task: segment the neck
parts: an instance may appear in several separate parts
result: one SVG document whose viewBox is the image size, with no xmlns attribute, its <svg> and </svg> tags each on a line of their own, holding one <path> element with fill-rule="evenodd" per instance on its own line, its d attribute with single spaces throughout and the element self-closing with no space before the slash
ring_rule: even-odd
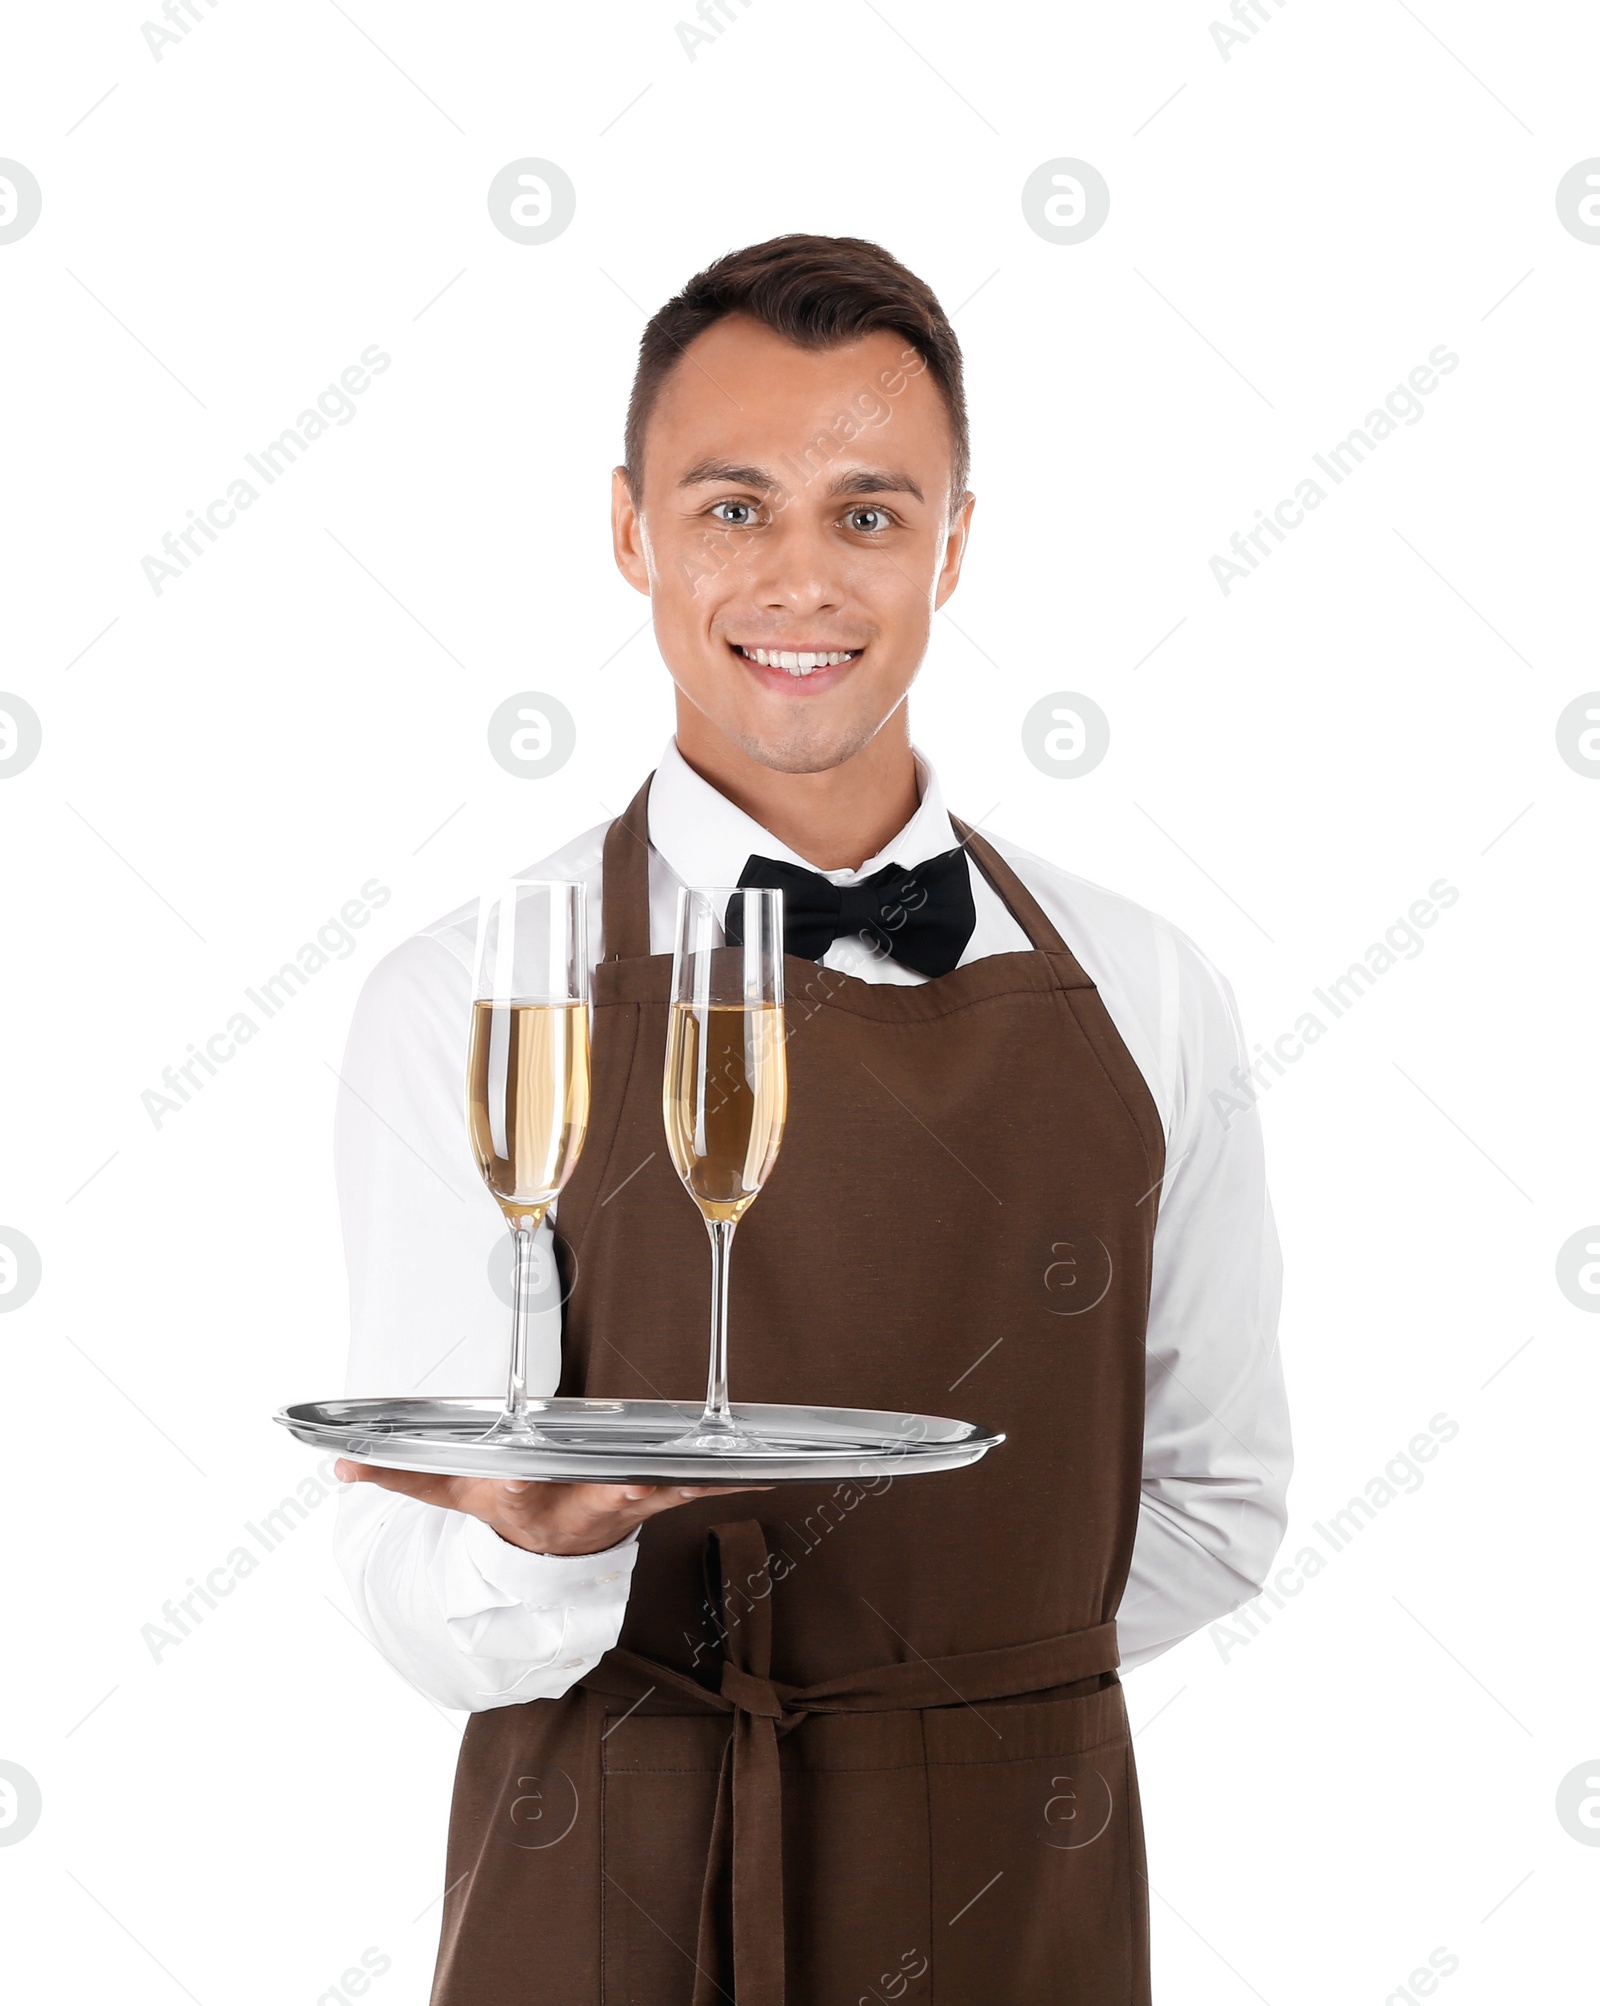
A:
<svg viewBox="0 0 1600 2006">
<path fill-rule="evenodd" d="M 912 819 L 919 802 L 916 768 L 910 745 L 904 704 L 867 745 L 846 762 L 825 771 L 797 773 L 776 771 L 751 758 L 680 700 L 676 744 L 687 763 L 704 779 L 792 851 L 818 870 L 855 869 L 884 848 Z"/>
</svg>

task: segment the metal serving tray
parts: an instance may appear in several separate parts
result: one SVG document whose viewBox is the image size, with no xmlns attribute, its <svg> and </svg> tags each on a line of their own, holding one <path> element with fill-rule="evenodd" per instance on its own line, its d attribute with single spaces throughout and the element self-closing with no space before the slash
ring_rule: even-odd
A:
<svg viewBox="0 0 1600 2006">
<path fill-rule="evenodd" d="M 395 1397 L 302 1402 L 280 1408 L 273 1418 L 304 1443 L 376 1466 L 454 1475 L 560 1481 L 766 1483 L 834 1478 L 880 1478 L 956 1469 L 971 1464 L 1006 1438 L 961 1420 L 899 1412 L 755 1404 L 734 1406 L 735 1419 L 773 1444 L 760 1455 L 665 1454 L 660 1445 L 685 1432 L 700 1418 L 698 1403 L 556 1397 L 528 1401 L 529 1419 L 558 1445 L 550 1448 L 481 1438 L 502 1411 L 497 1399 Z"/>
</svg>

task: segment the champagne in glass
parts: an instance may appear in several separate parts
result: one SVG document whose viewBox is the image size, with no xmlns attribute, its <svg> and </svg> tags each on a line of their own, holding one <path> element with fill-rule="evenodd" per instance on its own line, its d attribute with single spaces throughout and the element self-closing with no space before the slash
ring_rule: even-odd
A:
<svg viewBox="0 0 1600 2006">
<path fill-rule="evenodd" d="M 783 986 L 783 899 L 779 891 L 753 888 L 684 888 L 679 891 L 672 999 L 663 1087 L 663 1113 L 669 1152 L 682 1182 L 700 1210 L 710 1237 L 712 1264 L 710 1364 L 705 1412 L 691 1433 L 661 1446 L 685 1453 L 760 1454 L 768 1445 L 735 1420 L 728 1399 L 728 1273 L 734 1229 L 761 1190 L 777 1157 L 786 1116 L 787 1089 Z"/>
<path fill-rule="evenodd" d="M 467 1083 L 467 1126 L 479 1171 L 506 1218 L 515 1249 L 511 1355 L 505 1408 L 484 1439 L 511 1438 L 522 1444 L 551 1444 L 530 1418 L 527 1410 L 528 1299 L 532 1288 L 534 1240 L 544 1216 L 576 1166 L 587 1128 L 590 1082 L 589 968 L 585 920 L 585 890 L 581 884 L 514 880 L 485 895 L 480 910 Z"/>
</svg>

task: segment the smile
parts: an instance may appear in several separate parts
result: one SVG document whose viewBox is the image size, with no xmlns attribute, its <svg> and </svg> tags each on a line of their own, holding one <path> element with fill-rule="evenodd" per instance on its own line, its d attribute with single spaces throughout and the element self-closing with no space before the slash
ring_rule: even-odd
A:
<svg viewBox="0 0 1600 2006">
<path fill-rule="evenodd" d="M 783 670 L 796 677 L 808 676 L 823 668 L 837 666 L 857 659 L 864 650 L 782 650 L 745 647 L 739 644 L 729 644 L 745 659 L 763 667 Z"/>
</svg>

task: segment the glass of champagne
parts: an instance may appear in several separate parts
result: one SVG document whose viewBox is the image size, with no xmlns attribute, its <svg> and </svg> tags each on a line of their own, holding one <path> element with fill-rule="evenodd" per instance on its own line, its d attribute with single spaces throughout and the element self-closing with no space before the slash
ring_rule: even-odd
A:
<svg viewBox="0 0 1600 2006">
<path fill-rule="evenodd" d="M 768 1178 L 780 1146 L 788 1104 L 783 997 L 783 895 L 774 889 L 699 887 L 679 889 L 670 1017 L 663 1087 L 664 1120 L 669 1150 L 680 1178 L 702 1213 L 710 1238 L 712 1261 L 710 1367 L 705 1411 L 693 1431 L 660 1446 L 683 1453 L 758 1454 L 769 1445 L 736 1422 L 728 1402 L 728 1271 L 734 1230 Z"/>
<path fill-rule="evenodd" d="M 586 894 L 583 884 L 516 879 L 486 891 L 480 903 L 467 1084 L 469 1135 L 480 1172 L 505 1217 L 515 1242 L 511 1354 L 505 1409 L 482 1439 L 553 1447 L 552 1439 L 534 1425 L 527 1411 L 528 1327 L 535 1237 L 550 1205 L 571 1176 L 585 1139 L 590 1099 L 590 970 L 586 936 Z"/>
</svg>

